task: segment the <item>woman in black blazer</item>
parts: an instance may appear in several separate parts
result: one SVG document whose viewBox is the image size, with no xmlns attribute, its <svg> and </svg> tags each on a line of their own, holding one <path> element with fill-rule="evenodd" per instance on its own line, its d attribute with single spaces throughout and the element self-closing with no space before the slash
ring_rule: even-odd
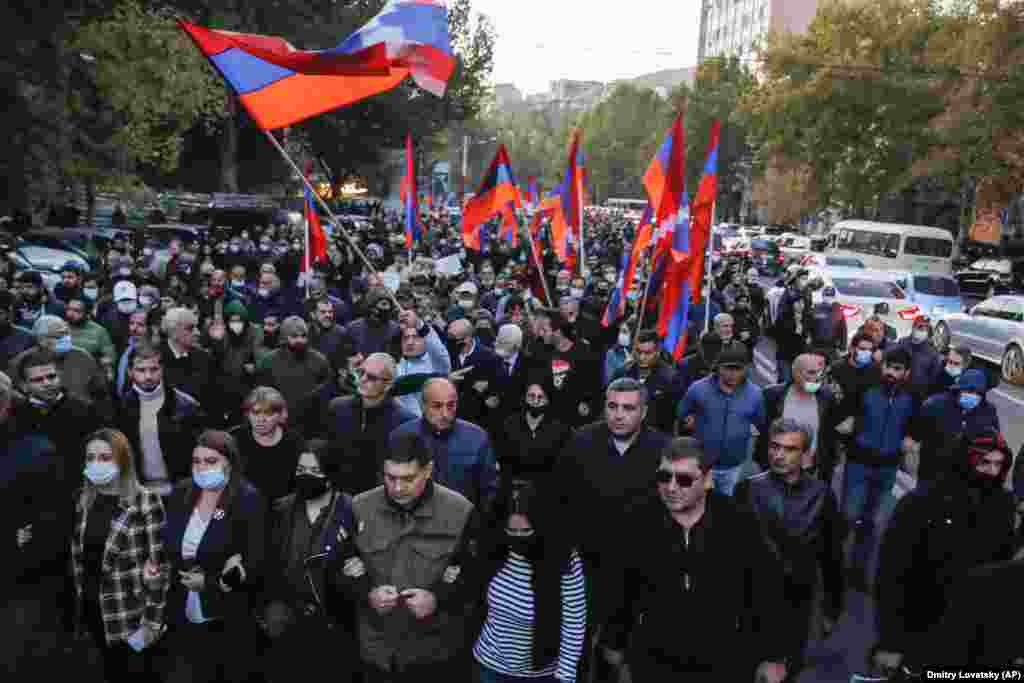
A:
<svg viewBox="0 0 1024 683">
<path fill-rule="evenodd" d="M 246 681 L 250 674 L 245 664 L 254 660 L 249 651 L 260 644 L 252 639 L 259 632 L 252 617 L 263 586 L 267 502 L 244 477 L 244 468 L 235 439 L 224 431 L 208 430 L 201 435 L 192 456 L 192 479 L 179 484 L 168 502 L 164 546 L 171 565 L 171 584 L 167 601 L 167 621 L 170 627 L 166 643 L 168 658 L 168 682 Z"/>
</svg>

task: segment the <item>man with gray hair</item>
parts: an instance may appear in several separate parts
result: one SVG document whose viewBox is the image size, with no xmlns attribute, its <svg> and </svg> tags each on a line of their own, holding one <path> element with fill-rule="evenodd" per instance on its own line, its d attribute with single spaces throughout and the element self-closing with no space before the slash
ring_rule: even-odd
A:
<svg viewBox="0 0 1024 683">
<path fill-rule="evenodd" d="M 397 371 L 394 359 L 385 352 L 369 354 L 358 371 L 357 395 L 339 397 L 332 400 L 327 408 L 325 422 L 328 441 L 338 469 L 336 487 L 348 493 L 357 494 L 371 489 L 379 484 L 380 466 L 387 451 L 390 434 L 402 424 L 416 420 L 417 415 L 404 407 L 391 394 Z"/>
<path fill-rule="evenodd" d="M 326 357 L 318 351 L 308 347 L 308 324 L 299 316 L 290 316 L 281 323 L 280 339 L 284 344 L 265 358 L 258 368 L 258 372 L 262 377 L 262 383 L 278 389 L 286 400 L 290 414 L 298 416 L 302 399 L 332 377 L 330 364 Z"/>
<path fill-rule="evenodd" d="M 729 344 L 733 339 L 735 328 L 735 322 L 733 316 L 728 313 L 720 313 L 713 318 L 714 330 L 720 337 L 723 345 Z"/>
<path fill-rule="evenodd" d="M 522 328 L 518 324 L 507 323 L 500 326 L 494 345 L 494 353 L 498 356 L 500 363 L 497 378 L 485 402 L 488 409 L 488 423 L 492 435 L 497 434 L 501 426 L 508 417 L 522 408 L 521 402 L 526 390 L 527 378 L 538 369 L 537 365 L 522 353 L 524 334 Z"/>
<path fill-rule="evenodd" d="M 789 658 L 789 672 L 794 678 L 798 676 L 808 639 L 824 637 L 830 634 L 841 612 L 844 592 L 842 543 L 845 536 L 845 521 L 839 513 L 837 500 L 829 484 L 807 473 L 802 465 L 813 442 L 813 429 L 792 418 L 780 417 L 771 423 L 766 435 L 770 469 L 738 484 L 735 494 L 737 504 L 750 510 L 758 520 L 763 538 L 784 569 L 784 600 L 793 610 L 793 625 L 799 637 Z M 823 615 L 817 608 L 823 606 Z"/>
<path fill-rule="evenodd" d="M 462 494 L 476 506 L 486 512 L 498 491 L 498 467 L 488 434 L 478 426 L 456 417 L 459 398 L 454 384 L 446 378 L 432 378 L 424 384 L 421 396 L 422 418 L 401 425 L 392 433 L 389 442 L 392 446 L 406 434 L 415 433 L 423 436 L 432 449 L 434 457 L 433 474 L 435 481 Z"/>
<path fill-rule="evenodd" d="M 198 321 L 195 313 L 188 308 L 176 307 L 166 311 L 161 323 L 162 341 L 160 348 L 164 382 L 169 386 L 179 390 L 195 399 L 202 407 L 214 424 L 221 426 L 225 419 L 225 412 L 220 404 L 216 367 L 210 354 L 195 344 L 195 332 Z"/>
</svg>

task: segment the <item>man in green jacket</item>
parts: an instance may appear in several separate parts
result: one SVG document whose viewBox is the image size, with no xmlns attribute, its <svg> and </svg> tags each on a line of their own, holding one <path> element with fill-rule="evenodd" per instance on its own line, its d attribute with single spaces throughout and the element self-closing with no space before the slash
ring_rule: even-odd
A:
<svg viewBox="0 0 1024 683">
<path fill-rule="evenodd" d="M 104 327 L 89 318 L 88 306 L 84 299 L 78 298 L 73 298 L 66 302 L 65 311 L 65 318 L 69 326 L 73 345 L 90 353 L 101 365 L 107 374 L 108 378 L 112 380 L 115 354 L 114 346 L 110 335 Z"/>
</svg>

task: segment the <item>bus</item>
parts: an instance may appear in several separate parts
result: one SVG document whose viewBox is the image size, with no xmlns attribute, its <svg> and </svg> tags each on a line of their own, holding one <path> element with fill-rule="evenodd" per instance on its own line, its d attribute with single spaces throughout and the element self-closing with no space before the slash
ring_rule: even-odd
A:
<svg viewBox="0 0 1024 683">
<path fill-rule="evenodd" d="M 605 204 L 606 208 L 623 211 L 635 212 L 641 215 L 649 201 L 642 199 L 617 199 L 613 198 L 606 200 Z"/>
<path fill-rule="evenodd" d="M 948 230 L 928 226 L 888 223 L 860 220 L 845 220 L 836 223 L 828 234 L 827 253 L 838 256 L 855 257 L 862 261 L 867 269 L 885 270 L 923 273 L 952 274 L 954 239 Z"/>
</svg>

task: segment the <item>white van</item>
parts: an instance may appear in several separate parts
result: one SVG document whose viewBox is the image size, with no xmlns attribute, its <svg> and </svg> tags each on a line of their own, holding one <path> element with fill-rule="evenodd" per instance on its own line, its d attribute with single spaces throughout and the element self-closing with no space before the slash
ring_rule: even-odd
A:
<svg viewBox="0 0 1024 683">
<path fill-rule="evenodd" d="M 829 254 L 859 258 L 868 269 L 892 270 L 919 273 L 951 274 L 954 239 L 948 230 L 928 226 L 888 223 L 859 220 L 843 220 L 834 225 L 829 234 L 826 250 Z"/>
</svg>

